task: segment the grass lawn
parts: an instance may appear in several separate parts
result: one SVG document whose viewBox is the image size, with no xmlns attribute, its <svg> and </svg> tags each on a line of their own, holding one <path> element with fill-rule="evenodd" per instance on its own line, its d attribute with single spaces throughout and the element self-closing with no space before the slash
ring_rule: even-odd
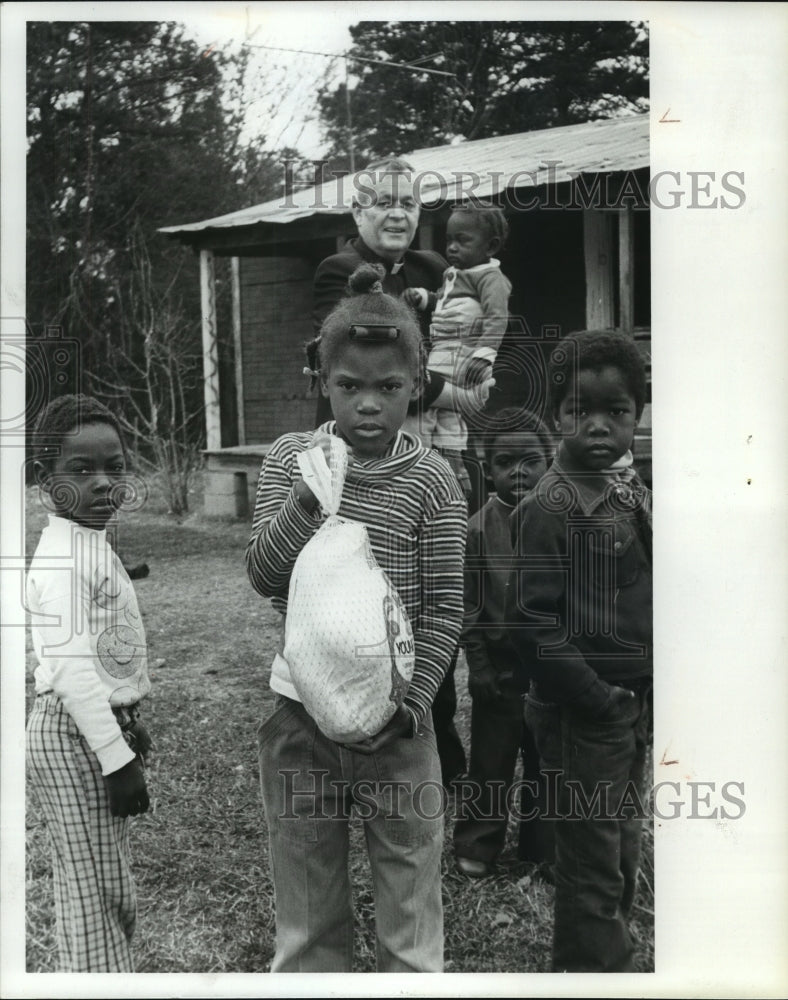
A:
<svg viewBox="0 0 788 1000">
<path fill-rule="evenodd" d="M 140 913 L 134 951 L 139 972 L 263 972 L 269 968 L 274 946 L 273 896 L 267 861 L 267 837 L 258 785 L 255 730 L 271 704 L 267 677 L 277 640 L 278 615 L 253 591 L 246 578 L 243 556 L 249 524 L 204 518 L 198 484 L 193 498 L 194 512 L 178 523 L 154 489 L 144 510 L 122 515 L 117 546 L 127 566 L 146 560 L 151 576 L 134 583 L 147 632 L 153 689 L 143 715 L 155 742 L 156 755 L 148 777 L 152 803 L 149 813 L 133 821 L 132 844 Z M 451 823 L 447 823 L 443 865 L 446 972 L 543 972 L 549 969 L 553 889 L 531 875 L 531 866 L 517 861 L 512 829 L 497 877 L 475 882 L 455 872 L 451 847 Z M 27 971 L 50 972 L 58 967 L 53 929 L 52 886 L 44 826 L 31 795 L 27 815 Z M 360 822 L 354 822 L 351 861 L 357 920 L 356 972 L 374 971 L 374 905 Z M 647 827 L 644 864 L 633 924 L 638 943 L 637 968 L 653 972 L 653 840 Z M 457 726 L 468 749 L 470 708 L 465 663 L 460 657 L 457 675 L 459 702 Z M 30 489 L 27 507 L 27 550 L 31 556 L 46 519 Z M 32 671 L 35 663 L 28 636 L 28 705 L 33 698 Z"/>
</svg>

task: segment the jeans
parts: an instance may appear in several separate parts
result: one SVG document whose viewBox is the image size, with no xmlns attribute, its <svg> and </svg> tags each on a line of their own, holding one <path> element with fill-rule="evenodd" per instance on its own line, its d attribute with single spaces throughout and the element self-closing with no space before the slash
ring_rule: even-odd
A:
<svg viewBox="0 0 788 1000">
<path fill-rule="evenodd" d="M 537 863 L 552 861 L 551 824 L 541 817 L 544 810 L 544 792 L 538 754 L 531 734 L 523 721 L 523 699 L 519 691 L 503 685 L 501 697 L 487 703 L 473 699 L 471 721 L 471 761 L 467 787 L 460 791 L 457 822 L 454 831 L 454 847 L 456 856 L 494 863 L 504 849 L 509 815 L 507 804 L 525 818 L 518 823 L 518 859 Z M 516 801 L 509 802 L 518 753 L 522 753 L 524 784 Z"/>
<path fill-rule="evenodd" d="M 375 898 L 377 971 L 386 972 L 441 972 L 443 964 L 443 921 L 440 872 L 444 802 L 435 738 L 428 716 L 413 738 L 399 738 L 374 755 L 361 755 L 325 738 L 301 704 L 277 695 L 273 713 L 257 728 L 262 794 L 268 828 L 276 913 L 276 949 L 271 972 L 351 972 L 353 957 L 353 914 L 349 873 L 349 820 L 353 805 L 363 822 Z"/>
<path fill-rule="evenodd" d="M 650 688 L 637 693 L 612 722 L 600 722 L 582 717 L 569 708 L 540 701 L 531 693 L 526 697 L 525 719 L 532 730 L 544 769 L 559 772 L 555 832 L 555 869 L 556 889 L 552 963 L 554 971 L 632 971 L 634 950 L 627 924 L 636 889 L 644 810 L 645 757 L 651 730 Z"/>
</svg>

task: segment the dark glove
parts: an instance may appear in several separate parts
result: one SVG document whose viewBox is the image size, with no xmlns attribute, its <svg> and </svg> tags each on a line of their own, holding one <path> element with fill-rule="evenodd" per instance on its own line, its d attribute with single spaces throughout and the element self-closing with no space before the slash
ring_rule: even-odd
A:
<svg viewBox="0 0 788 1000">
<path fill-rule="evenodd" d="M 496 673 L 491 668 L 469 672 L 468 683 L 469 693 L 473 699 L 482 703 L 489 703 L 500 698 L 502 693 L 500 689 Z"/>
<path fill-rule="evenodd" d="M 147 759 L 153 746 L 151 738 L 145 726 L 138 720 L 123 730 L 124 738 L 131 749 L 143 759 L 143 763 L 147 763 Z"/>
<path fill-rule="evenodd" d="M 149 807 L 149 796 L 146 785 L 143 766 L 139 758 L 135 758 L 118 770 L 103 777 L 109 798 L 111 812 L 113 816 L 125 817 L 146 812 Z"/>
</svg>

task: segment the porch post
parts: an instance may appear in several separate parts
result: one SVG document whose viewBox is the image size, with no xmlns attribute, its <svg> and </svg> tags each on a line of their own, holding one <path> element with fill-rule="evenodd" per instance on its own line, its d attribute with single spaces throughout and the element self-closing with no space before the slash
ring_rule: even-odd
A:
<svg viewBox="0 0 788 1000">
<path fill-rule="evenodd" d="M 611 261 L 612 257 L 611 218 L 609 214 L 595 209 L 583 209 L 585 274 L 586 278 L 586 324 L 588 329 L 611 329 L 614 325 L 614 290 Z"/>
<path fill-rule="evenodd" d="M 238 431 L 238 445 L 246 445 L 243 373 L 243 356 L 241 316 L 240 262 L 238 257 L 231 257 L 232 299 L 232 313 L 234 348 L 235 380 Z"/>
<path fill-rule="evenodd" d="M 214 259 L 213 250 L 203 248 L 200 252 L 200 271 L 204 390 L 206 433 L 206 449 L 217 450 L 221 448 L 221 427 L 219 393 L 219 363 L 218 354 Z"/>
<path fill-rule="evenodd" d="M 632 335 L 634 328 L 634 286 L 633 273 L 634 267 L 633 236 L 633 209 L 631 205 L 621 209 L 618 216 L 619 230 L 619 302 L 620 314 L 619 327 L 626 333 Z"/>
</svg>

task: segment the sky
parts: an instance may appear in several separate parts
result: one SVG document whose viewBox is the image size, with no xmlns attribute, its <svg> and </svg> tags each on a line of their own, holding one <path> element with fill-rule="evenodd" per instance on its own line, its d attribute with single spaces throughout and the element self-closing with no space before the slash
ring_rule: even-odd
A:
<svg viewBox="0 0 788 1000">
<path fill-rule="evenodd" d="M 351 46 L 349 27 L 366 16 L 379 16 L 380 7 L 353 3 L 285 3 L 242 4 L 207 4 L 189 5 L 188 15 L 179 17 L 187 33 L 208 48 L 212 45 L 237 47 L 245 42 L 251 46 L 268 46 L 340 55 Z M 267 148 L 296 147 L 309 158 L 318 157 L 323 148 L 316 110 L 317 81 L 323 80 L 335 84 L 344 78 L 344 60 L 327 58 L 320 55 L 255 48 L 252 62 L 258 71 L 253 74 L 247 96 L 246 137 L 264 139 Z"/>
<path fill-rule="evenodd" d="M 321 85 L 336 86 L 345 77 L 345 63 L 340 54 L 349 50 L 352 42 L 348 27 L 363 20 L 416 20 L 430 18 L 477 19 L 480 7 L 472 0 L 452 0 L 429 3 L 401 0 L 395 6 L 383 7 L 378 3 L 338 1 L 224 3 L 143 1 L 134 4 L 32 3 L 22 5 L 31 19 L 173 20 L 182 23 L 186 32 L 209 52 L 213 46 L 238 51 L 244 43 L 253 48 L 252 70 L 244 96 L 246 128 L 242 139 L 272 152 L 291 146 L 310 159 L 318 158 L 326 150 L 317 115 L 317 92 Z M 547 15 L 554 18 L 566 17 L 565 5 L 504 2 L 488 6 L 489 16 L 499 20 L 540 20 Z M 629 12 L 608 3 L 603 11 L 596 7 L 588 16 L 626 17 Z M 351 86 L 357 80 L 350 72 Z"/>
</svg>

